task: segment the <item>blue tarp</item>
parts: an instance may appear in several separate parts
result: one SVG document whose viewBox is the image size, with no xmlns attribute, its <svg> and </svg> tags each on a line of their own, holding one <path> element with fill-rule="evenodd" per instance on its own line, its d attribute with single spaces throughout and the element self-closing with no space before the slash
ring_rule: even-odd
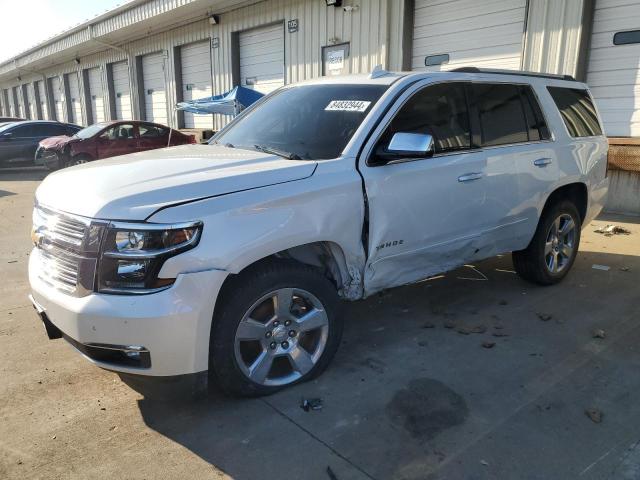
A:
<svg viewBox="0 0 640 480">
<path fill-rule="evenodd" d="M 196 100 L 178 103 L 177 110 L 185 111 L 198 114 L 213 114 L 215 113 L 229 115 L 236 115 L 262 97 L 262 93 L 239 86 L 223 94 Z"/>
</svg>

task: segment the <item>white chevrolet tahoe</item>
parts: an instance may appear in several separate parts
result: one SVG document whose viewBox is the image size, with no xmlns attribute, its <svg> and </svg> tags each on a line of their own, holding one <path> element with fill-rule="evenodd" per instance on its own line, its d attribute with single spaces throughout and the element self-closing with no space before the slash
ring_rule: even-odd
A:
<svg viewBox="0 0 640 480">
<path fill-rule="evenodd" d="M 190 145 L 132 154 L 70 168 L 48 175 L 36 192 L 29 273 L 33 301 L 51 338 L 64 338 L 96 365 L 115 371 L 150 376 L 210 375 L 225 391 L 237 395 L 263 395 L 319 375 L 333 357 L 341 340 L 340 300 L 359 300 L 387 288 L 408 284 L 500 253 L 512 252 L 515 269 L 523 278 L 542 285 L 556 284 L 568 273 L 576 257 L 582 228 L 600 212 L 607 190 L 607 141 L 587 86 L 568 77 L 468 68 L 438 73 L 390 73 L 378 70 L 368 76 L 325 78 L 281 88 L 246 110 L 205 145 Z"/>
</svg>

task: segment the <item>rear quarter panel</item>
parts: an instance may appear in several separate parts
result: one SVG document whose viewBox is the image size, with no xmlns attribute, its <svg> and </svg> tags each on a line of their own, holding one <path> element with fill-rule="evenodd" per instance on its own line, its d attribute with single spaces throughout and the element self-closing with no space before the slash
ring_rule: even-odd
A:
<svg viewBox="0 0 640 480">
<path fill-rule="evenodd" d="M 532 166 L 530 178 L 532 183 L 529 188 L 537 194 L 532 195 L 531 206 L 536 208 L 539 217 L 549 196 L 557 189 L 567 184 L 578 183 L 586 184 L 588 195 L 587 213 L 583 226 L 592 220 L 602 209 L 606 197 L 608 184 L 607 173 L 607 164 L 608 142 L 605 136 L 575 137 L 570 136 L 561 114 L 547 89 L 547 86 L 588 89 L 587 84 L 557 80 L 537 80 L 533 86 L 544 113 L 553 138 L 545 155 L 554 157 L 554 163 L 549 167 L 541 168 Z"/>
</svg>

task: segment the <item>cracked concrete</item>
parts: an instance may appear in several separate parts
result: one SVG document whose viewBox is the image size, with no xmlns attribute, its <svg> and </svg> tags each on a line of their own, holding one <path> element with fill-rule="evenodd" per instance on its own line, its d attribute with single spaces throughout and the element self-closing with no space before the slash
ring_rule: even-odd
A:
<svg viewBox="0 0 640 480">
<path fill-rule="evenodd" d="M 581 251 L 573 271 L 561 285 L 544 289 L 523 282 L 513 272 L 509 255 L 474 265 L 488 280 L 464 280 L 481 276 L 465 269 L 411 286 L 396 289 L 347 306 L 344 341 L 332 366 L 318 379 L 264 399 L 242 400 L 225 398 L 214 390 L 207 398 L 192 398 L 169 385 L 150 388 L 124 383 L 118 376 L 92 366 L 63 341 L 48 341 L 27 300 L 26 265 L 30 249 L 29 232 L 33 192 L 44 173 L 35 169 L 0 171 L 0 321 L 0 479 L 47 478 L 81 479 L 230 478 L 240 479 L 275 478 L 329 479 L 328 465 L 339 479 L 635 479 L 640 478 L 640 401 L 640 322 L 640 218 L 605 217 L 584 229 Z M 619 223 L 632 231 L 632 235 L 607 237 L 593 233 L 596 224 Z M 321 397 L 325 405 L 321 411 L 304 412 L 299 406 L 302 398 Z M 590 407 L 603 411 L 603 421 L 596 425 L 584 413 Z M 593 329 L 604 329 L 606 338 L 591 338 Z M 591 269 L 593 264 L 610 266 L 608 271 Z M 487 341 L 496 342 L 491 350 L 481 346 Z"/>
</svg>

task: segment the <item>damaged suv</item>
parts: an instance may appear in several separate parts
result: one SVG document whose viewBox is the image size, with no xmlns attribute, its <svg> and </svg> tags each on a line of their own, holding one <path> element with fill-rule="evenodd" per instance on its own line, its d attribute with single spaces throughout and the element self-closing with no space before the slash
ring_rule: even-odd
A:
<svg viewBox="0 0 640 480">
<path fill-rule="evenodd" d="M 607 192 L 607 141 L 587 86 L 568 77 L 467 68 L 456 71 L 432 73 L 390 73 L 378 70 L 368 76 L 324 78 L 282 88 L 250 107 L 205 145 L 190 145 L 138 153 L 73 167 L 48 176 L 37 189 L 32 236 L 35 246 L 28 265 L 33 301 L 51 338 L 63 337 L 98 366 L 120 372 L 152 376 L 173 376 L 208 372 L 229 394 L 260 395 L 318 376 L 333 358 L 341 340 L 340 300 L 358 300 L 386 288 L 408 284 L 503 252 L 512 252 L 515 269 L 523 278 L 542 285 L 556 284 L 568 273 L 576 257 L 582 228 L 600 212 Z"/>
</svg>

